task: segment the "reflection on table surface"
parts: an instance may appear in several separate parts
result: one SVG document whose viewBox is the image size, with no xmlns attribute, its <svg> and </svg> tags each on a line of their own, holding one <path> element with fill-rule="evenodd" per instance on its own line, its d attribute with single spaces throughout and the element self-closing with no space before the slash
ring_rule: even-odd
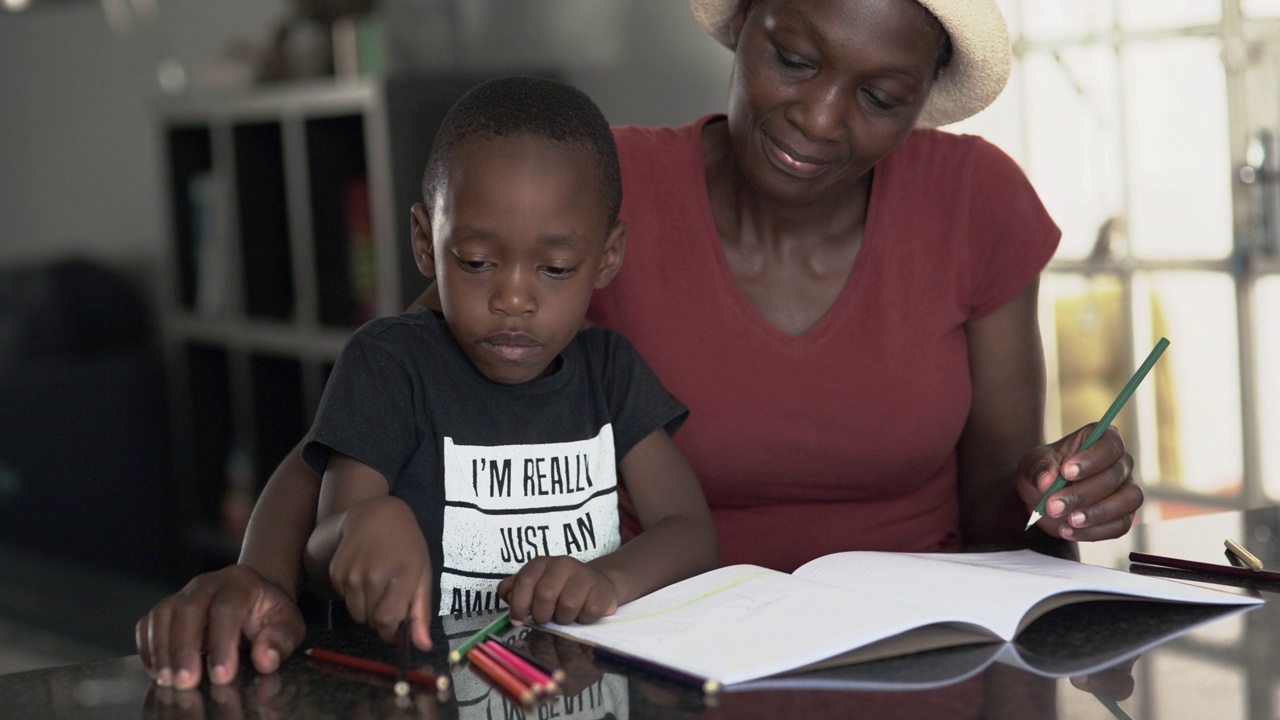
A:
<svg viewBox="0 0 1280 720">
<path fill-rule="evenodd" d="M 0 717 L 217 719 L 266 718 L 590 718 L 1099 718 L 1277 718 L 1280 662 L 1272 648 L 1280 644 L 1280 618 L 1273 602 L 1244 612 L 1133 601 L 1072 605 L 1050 613 L 1028 627 L 1014 644 L 972 645 L 794 676 L 710 697 L 667 680 L 595 659 L 588 647 L 522 627 L 505 634 L 504 640 L 567 672 L 564 693 L 524 708 L 466 668 L 448 668 L 444 660 L 449 644 L 460 643 L 489 618 L 443 618 L 435 629 L 436 651 L 416 654 L 413 664 L 449 674 L 452 686 L 447 694 L 419 687 L 408 698 L 396 698 L 389 680 L 293 655 L 279 673 L 267 676 L 244 671 L 233 685 L 178 692 L 153 686 L 136 657 L 0 676 Z M 1225 564 L 1221 543 L 1227 536 L 1241 542 L 1269 567 L 1280 569 L 1280 515 L 1273 509 L 1199 517 L 1139 527 L 1126 539 L 1081 547 L 1084 561 L 1128 570 L 1128 551 L 1139 550 Z M 364 628 L 312 631 L 307 643 L 372 658 L 391 659 L 392 650 Z M 1270 600 L 1277 588 L 1227 587 L 1234 592 L 1260 592 Z"/>
</svg>

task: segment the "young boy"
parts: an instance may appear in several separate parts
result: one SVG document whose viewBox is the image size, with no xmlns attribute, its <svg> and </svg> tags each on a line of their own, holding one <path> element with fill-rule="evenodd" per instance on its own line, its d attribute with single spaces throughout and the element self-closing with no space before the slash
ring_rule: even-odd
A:
<svg viewBox="0 0 1280 720">
<path fill-rule="evenodd" d="M 428 650 L 431 607 L 444 614 L 509 606 L 514 621 L 592 622 L 653 589 L 714 567 L 718 551 L 710 515 L 695 475 L 670 438 L 689 411 L 671 396 L 623 336 L 603 329 L 581 329 L 591 293 L 611 282 L 623 260 L 626 230 L 619 218 L 622 179 L 608 122 L 585 94 L 556 80 L 510 76 L 483 83 L 457 101 L 439 129 L 423 179 L 424 203 L 413 206 L 413 249 L 420 271 L 438 283 L 442 313 L 424 310 L 369 322 L 352 337 L 332 371 L 303 455 L 323 478 L 316 528 L 305 551 L 308 572 L 343 598 L 354 621 L 371 624 L 388 641 L 407 618 L 415 645 Z M 617 507 L 621 479 L 644 530 L 622 546 Z"/>
</svg>

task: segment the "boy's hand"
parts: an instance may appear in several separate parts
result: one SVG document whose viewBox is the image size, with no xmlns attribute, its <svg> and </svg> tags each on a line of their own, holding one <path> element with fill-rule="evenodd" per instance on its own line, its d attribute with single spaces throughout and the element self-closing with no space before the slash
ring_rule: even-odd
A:
<svg viewBox="0 0 1280 720">
<path fill-rule="evenodd" d="M 396 642 L 398 628 L 405 619 L 409 618 L 411 639 L 420 650 L 431 649 L 430 630 L 432 603 L 432 566 L 425 540 L 411 509 L 400 499 L 388 495 L 363 501 L 348 509 L 343 520 L 341 538 L 330 563 L 329 578 L 334 590 L 342 597 L 353 620 L 370 625 L 387 642 Z"/>
<path fill-rule="evenodd" d="M 246 566 L 234 565 L 196 576 L 181 591 L 162 600 L 136 624 L 136 642 L 142 663 L 159 686 L 183 690 L 197 687 L 202 675 L 201 650 L 206 650 L 210 681 L 216 685 L 230 683 L 237 675 L 241 637 L 250 643 L 253 664 L 259 673 L 273 673 L 305 637 L 305 622 L 293 597 Z"/>
<path fill-rule="evenodd" d="M 574 622 L 589 623 L 616 612 L 618 604 L 618 592 L 613 582 L 600 571 L 569 556 L 537 557 L 527 564 L 516 574 L 501 581 L 496 592 L 509 604 L 512 621 L 518 624 L 531 615 L 536 623 L 545 623 L 553 619 L 562 625 Z"/>
</svg>

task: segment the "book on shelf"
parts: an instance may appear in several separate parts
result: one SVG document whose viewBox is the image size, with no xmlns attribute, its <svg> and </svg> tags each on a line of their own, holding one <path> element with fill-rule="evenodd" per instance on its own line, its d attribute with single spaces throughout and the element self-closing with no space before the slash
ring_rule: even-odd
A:
<svg viewBox="0 0 1280 720">
<path fill-rule="evenodd" d="M 369 192 L 367 179 L 361 175 L 348 181 L 344 188 L 344 211 L 346 225 L 347 257 L 352 305 L 351 324 L 358 326 L 373 318 L 377 311 L 377 286 L 375 250 L 372 227 Z"/>
<path fill-rule="evenodd" d="M 546 624 L 542 629 L 630 658 L 733 688 L 768 678 L 963 645 L 994 644 L 989 661 L 1000 655 L 1000 644 L 1013 642 L 1031 623 L 1052 610 L 1090 601 L 1136 600 L 1238 609 L 1261 603 L 1260 599 L 1189 584 L 1138 575 L 1021 550 L 989 553 L 900 553 L 857 551 L 832 554 L 813 560 L 790 574 L 749 565 L 726 566 L 674 584 L 622 606 L 616 614 L 589 625 Z M 1005 650 L 1005 660 L 1017 664 L 1021 655 Z"/>
<path fill-rule="evenodd" d="M 211 170 L 193 174 L 187 181 L 186 192 L 190 215 L 190 227 L 194 268 L 194 308 L 196 312 L 207 317 L 219 317 L 226 311 L 227 258 L 221 234 L 218 230 L 218 189 L 215 175 Z"/>
</svg>

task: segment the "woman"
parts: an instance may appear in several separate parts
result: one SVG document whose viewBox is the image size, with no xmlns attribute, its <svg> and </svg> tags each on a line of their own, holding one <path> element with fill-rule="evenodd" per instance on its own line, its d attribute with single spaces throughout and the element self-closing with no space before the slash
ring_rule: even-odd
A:
<svg viewBox="0 0 1280 720">
<path fill-rule="evenodd" d="M 735 51 L 728 112 L 681 128 L 617 128 L 626 194 L 622 216 L 630 227 L 626 268 L 609 290 L 594 297 L 590 317 L 629 336 L 666 384 L 693 411 L 677 441 L 696 469 L 714 513 L 724 563 L 749 561 L 788 570 L 818 554 L 840 549 L 944 550 L 1022 538 L 1025 519 L 1059 472 L 1073 482 L 1051 499 L 1037 530 L 1069 541 L 1110 538 L 1126 533 L 1143 497 L 1131 478 L 1132 460 L 1114 429 L 1085 452 L 1076 453 L 1087 427 L 1048 446 L 1043 444 L 1044 365 L 1036 314 L 1039 273 L 1055 249 L 1060 234 L 1016 164 L 982 140 L 921 128 L 958 121 L 982 109 L 1002 91 L 1011 65 L 1007 27 L 989 0 L 693 0 L 694 15 L 712 36 Z M 306 632 L 293 598 L 319 480 L 294 455 L 283 462 L 259 499 L 238 566 L 200 576 L 138 623 L 138 650 L 160 684 L 187 687 L 199 682 L 199 649 L 206 646 L 211 681 L 227 683 L 235 676 L 240 638 L 249 640 L 256 668 L 271 673 Z M 425 210 L 414 206 L 415 224 L 425 224 Z"/>
</svg>

